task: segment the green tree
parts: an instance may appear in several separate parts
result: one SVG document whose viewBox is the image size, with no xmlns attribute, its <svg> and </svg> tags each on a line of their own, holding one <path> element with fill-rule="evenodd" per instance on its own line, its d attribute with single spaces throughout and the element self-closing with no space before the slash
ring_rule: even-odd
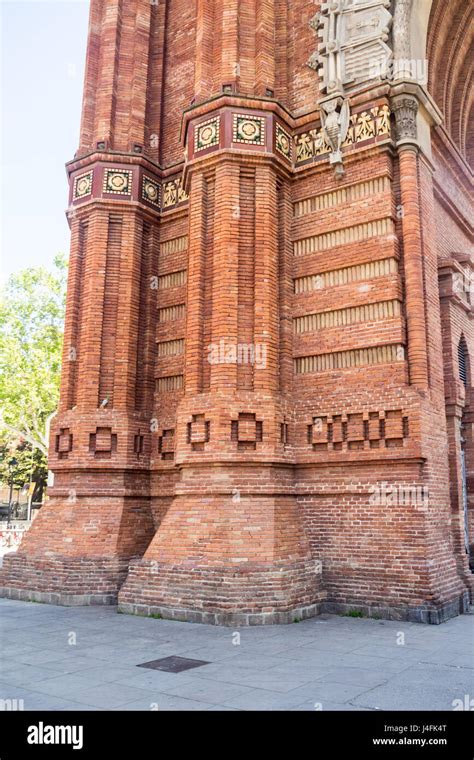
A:
<svg viewBox="0 0 474 760">
<path fill-rule="evenodd" d="M 3 289 L 0 307 L 0 481 L 7 482 L 8 462 L 14 457 L 19 464 L 15 467 L 14 483 L 20 486 L 28 482 L 31 472 L 36 482 L 44 481 L 47 473 L 47 455 L 49 422 L 54 414 L 58 402 L 67 272 L 67 259 L 61 254 L 54 259 L 54 270 L 50 271 L 43 267 L 29 268 L 11 276 Z"/>
</svg>

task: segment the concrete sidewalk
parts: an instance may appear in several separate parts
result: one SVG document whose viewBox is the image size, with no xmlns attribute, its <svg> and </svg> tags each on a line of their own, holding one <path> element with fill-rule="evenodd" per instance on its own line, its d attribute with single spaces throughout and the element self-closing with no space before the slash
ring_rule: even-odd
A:
<svg viewBox="0 0 474 760">
<path fill-rule="evenodd" d="M 24 710 L 256 710 L 452 710 L 454 706 L 474 709 L 474 615 L 461 616 L 438 626 L 325 615 L 293 625 L 233 629 L 122 615 L 111 607 L 65 608 L 0 599 L 0 700 L 23 700 Z M 137 666 L 171 656 L 207 662 L 178 673 Z"/>
</svg>

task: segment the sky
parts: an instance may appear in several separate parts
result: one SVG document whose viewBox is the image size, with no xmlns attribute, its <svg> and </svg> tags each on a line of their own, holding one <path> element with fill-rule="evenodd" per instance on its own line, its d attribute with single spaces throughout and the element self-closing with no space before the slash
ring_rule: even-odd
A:
<svg viewBox="0 0 474 760">
<path fill-rule="evenodd" d="M 54 256 L 61 251 L 69 253 L 69 230 L 65 214 L 69 192 L 64 163 L 72 159 L 78 146 L 89 5 L 88 0 L 0 0 L 0 277 L 2 282 L 11 273 L 30 266 L 43 265 L 51 269 Z"/>
</svg>

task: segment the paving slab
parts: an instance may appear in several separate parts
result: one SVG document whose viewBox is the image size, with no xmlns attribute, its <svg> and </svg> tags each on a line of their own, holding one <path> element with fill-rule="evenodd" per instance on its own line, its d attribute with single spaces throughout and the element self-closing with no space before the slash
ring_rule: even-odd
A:
<svg viewBox="0 0 474 760">
<path fill-rule="evenodd" d="M 25 710 L 200 710 L 205 711 L 278 710 L 324 711 L 333 710 L 453 710 L 453 701 L 474 693 L 474 616 L 461 616 L 438 626 L 324 615 L 292 625 L 227 628 L 117 614 L 115 607 L 64 608 L 0 599 L 0 700 L 23 700 Z M 210 663 L 179 674 L 137 667 L 146 662 L 168 657 L 185 657 Z"/>
</svg>

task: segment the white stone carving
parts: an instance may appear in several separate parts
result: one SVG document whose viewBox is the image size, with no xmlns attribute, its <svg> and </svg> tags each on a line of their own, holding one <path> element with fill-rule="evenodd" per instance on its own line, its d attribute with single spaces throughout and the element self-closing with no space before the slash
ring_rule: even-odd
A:
<svg viewBox="0 0 474 760">
<path fill-rule="evenodd" d="M 308 63 L 312 68 L 318 70 L 322 80 L 322 88 L 328 95 L 357 87 L 373 79 L 381 77 L 388 70 L 392 56 L 391 47 L 387 44 L 393 17 L 389 10 L 391 0 L 330 0 L 321 6 L 321 10 L 310 22 L 312 27 L 319 35 L 321 39 L 317 52 L 312 55 Z"/>
<path fill-rule="evenodd" d="M 397 137 L 398 143 L 403 142 L 416 142 L 418 134 L 417 123 L 417 115 L 419 106 L 417 98 L 410 96 L 401 95 L 392 99 L 392 110 L 395 114 Z"/>
<path fill-rule="evenodd" d="M 348 100 L 339 95 L 321 103 L 321 122 L 323 135 L 327 143 L 331 147 L 330 163 L 335 165 L 337 175 L 344 174 L 342 153 L 341 148 L 347 136 L 350 118 L 350 109 Z"/>
</svg>

